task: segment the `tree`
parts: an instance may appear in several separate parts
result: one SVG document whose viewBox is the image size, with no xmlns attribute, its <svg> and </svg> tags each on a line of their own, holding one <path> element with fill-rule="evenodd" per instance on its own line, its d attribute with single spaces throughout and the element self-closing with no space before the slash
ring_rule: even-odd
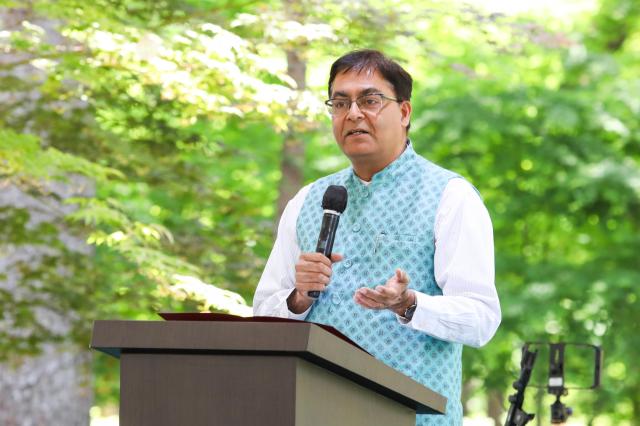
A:
<svg viewBox="0 0 640 426">
<path fill-rule="evenodd" d="M 23 363 L 46 342 L 74 341 L 85 347 L 91 318 L 154 318 L 157 311 L 197 309 L 245 312 L 269 251 L 279 209 L 297 187 L 349 164 L 334 145 L 323 104 L 328 64 L 340 54 L 357 47 L 377 47 L 409 67 L 415 81 L 411 138 L 419 153 L 469 178 L 480 190 L 493 217 L 496 245 L 497 282 L 503 308 L 503 323 L 496 338 L 485 348 L 465 351 L 465 388 L 491 394 L 493 417 L 500 424 L 497 401 L 506 401 L 519 348 L 525 340 L 573 340 L 603 344 L 606 356 L 603 390 L 575 395 L 574 409 L 588 421 L 632 422 L 638 412 L 639 375 L 631 360 L 638 341 L 634 284 L 638 279 L 638 116 L 637 8 L 632 0 L 603 1 L 598 12 L 565 23 L 552 19 L 484 13 L 466 5 L 416 2 L 356 1 L 348 3 L 308 0 L 229 2 L 214 0 L 144 2 L 67 0 L 61 3 L 33 1 L 16 9 L 5 1 L 2 16 L 18 16 L 14 26 L 1 29 L 0 98 L 0 177 L 4 195 L 16 188 L 40 205 L 54 205 L 64 211 L 46 224 L 33 228 L 35 213 L 12 200 L 2 202 L 2 250 L 50 246 L 60 250 L 11 285 L 3 276 L 0 297 L 4 328 L 0 329 L 0 352 L 6 360 L 9 346 L 24 356 L 11 359 L 11 366 Z M 36 313 L 40 302 L 52 310 L 73 312 L 68 332 L 51 334 Z M 105 358 L 93 364 L 101 371 L 95 385 L 102 402 L 113 393 Z M 82 257 L 65 248 L 63 231 L 85 238 L 93 247 Z M 83 184 L 87 190 L 62 196 L 55 188 Z M 55 275 L 63 259 L 76 280 Z M 25 286 L 35 290 L 41 299 L 16 298 Z"/>
</svg>

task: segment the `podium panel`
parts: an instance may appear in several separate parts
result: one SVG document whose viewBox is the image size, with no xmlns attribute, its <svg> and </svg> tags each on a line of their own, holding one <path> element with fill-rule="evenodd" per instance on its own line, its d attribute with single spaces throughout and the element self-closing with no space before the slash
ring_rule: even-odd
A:
<svg viewBox="0 0 640 426">
<path fill-rule="evenodd" d="M 332 425 L 339 426 L 400 425 L 415 426 L 415 410 L 394 401 L 333 373 L 327 374 L 325 370 L 311 363 L 298 359 L 298 365 L 296 381 L 296 426 L 317 426 Z"/>
<path fill-rule="evenodd" d="M 159 357 L 154 354 L 122 354 L 121 359 L 121 395 L 120 426 L 155 425 L 207 425 L 318 426 L 343 425 L 358 426 L 383 425 L 414 426 L 416 412 L 333 373 L 327 374 L 325 370 L 304 360 L 293 357 L 275 356 L 265 359 L 259 356 L 205 355 L 173 354 Z"/>
<path fill-rule="evenodd" d="M 168 425 L 273 426 L 414 426 L 416 413 L 444 414 L 446 402 L 445 398 L 387 366 L 360 349 L 313 324 L 304 322 L 285 323 L 181 321 L 95 321 L 91 347 L 121 359 L 120 426 Z"/>
</svg>

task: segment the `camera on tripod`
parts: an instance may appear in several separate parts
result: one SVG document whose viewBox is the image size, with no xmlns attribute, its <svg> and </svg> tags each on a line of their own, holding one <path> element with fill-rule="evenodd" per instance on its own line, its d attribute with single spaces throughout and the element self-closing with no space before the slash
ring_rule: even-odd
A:
<svg viewBox="0 0 640 426">
<path fill-rule="evenodd" d="M 511 404 L 508 413 L 505 426 L 521 426 L 533 419 L 536 415 L 527 413 L 523 409 L 524 393 L 532 375 L 534 366 L 539 350 L 549 348 L 549 366 L 546 385 L 529 385 L 533 387 L 542 388 L 546 387 L 548 392 L 556 397 L 555 401 L 551 406 L 551 423 L 564 423 L 574 411 L 561 402 L 561 397 L 567 395 L 569 389 L 596 389 L 600 383 L 602 360 L 602 349 L 598 346 L 580 343 L 564 343 L 526 342 L 522 348 L 522 355 L 519 378 L 512 384 L 517 393 L 509 396 L 508 400 Z M 588 386 L 566 386 L 565 377 L 565 351 L 567 347 L 585 350 L 589 352 L 593 351 L 593 375 Z M 532 350 L 529 348 L 537 348 Z"/>
</svg>

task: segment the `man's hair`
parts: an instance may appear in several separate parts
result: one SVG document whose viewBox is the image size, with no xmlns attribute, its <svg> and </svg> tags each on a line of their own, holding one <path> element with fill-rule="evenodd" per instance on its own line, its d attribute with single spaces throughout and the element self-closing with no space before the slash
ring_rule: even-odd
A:
<svg viewBox="0 0 640 426">
<path fill-rule="evenodd" d="M 366 49 L 350 52 L 337 59 L 331 67 L 328 85 L 328 94 L 330 99 L 333 82 L 338 74 L 354 71 L 358 73 L 364 71 L 379 72 L 383 78 L 391 84 L 395 93 L 396 98 L 400 101 L 409 101 L 411 97 L 412 87 L 412 78 L 410 74 L 402 68 L 399 64 L 387 57 L 382 53 L 376 50 Z"/>
</svg>

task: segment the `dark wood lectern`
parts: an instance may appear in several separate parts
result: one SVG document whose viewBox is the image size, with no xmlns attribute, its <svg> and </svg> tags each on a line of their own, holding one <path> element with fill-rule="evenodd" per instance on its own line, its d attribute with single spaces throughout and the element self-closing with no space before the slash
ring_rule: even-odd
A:
<svg viewBox="0 0 640 426">
<path fill-rule="evenodd" d="M 415 426 L 415 413 L 445 413 L 446 398 L 392 369 L 363 351 L 314 324 L 302 322 L 130 321 L 95 321 L 91 347 L 119 358 L 121 363 L 120 426 L 168 425 L 177 426 L 219 425 L 224 426 L 370 426 L 374 425 Z"/>
</svg>

